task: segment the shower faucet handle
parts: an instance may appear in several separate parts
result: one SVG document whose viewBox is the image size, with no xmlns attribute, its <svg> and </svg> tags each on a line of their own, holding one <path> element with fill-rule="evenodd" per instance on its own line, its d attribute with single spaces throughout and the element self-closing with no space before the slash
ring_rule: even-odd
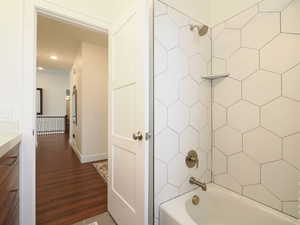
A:
<svg viewBox="0 0 300 225">
<path fill-rule="evenodd" d="M 186 164 L 188 168 L 192 168 L 194 167 L 198 168 L 199 166 L 199 160 L 197 152 L 193 150 L 192 150 L 188 152 L 188 154 L 185 159 Z"/>
</svg>

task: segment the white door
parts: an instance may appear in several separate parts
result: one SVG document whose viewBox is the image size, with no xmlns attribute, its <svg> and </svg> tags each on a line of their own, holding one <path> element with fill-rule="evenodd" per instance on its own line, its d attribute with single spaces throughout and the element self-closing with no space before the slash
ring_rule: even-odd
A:
<svg viewBox="0 0 300 225">
<path fill-rule="evenodd" d="M 148 142 L 145 138 L 145 134 L 148 129 L 148 120 L 149 116 L 148 109 L 149 102 L 148 98 L 149 82 L 149 28 L 146 1 L 139 0 L 139 5 L 116 24 L 110 33 L 109 47 L 110 51 L 110 64 L 109 131 L 109 173 L 108 196 L 108 207 L 109 211 L 119 225 L 146 225 L 148 218 L 147 212 L 148 208 Z M 140 131 L 141 136 L 137 135 Z"/>
</svg>

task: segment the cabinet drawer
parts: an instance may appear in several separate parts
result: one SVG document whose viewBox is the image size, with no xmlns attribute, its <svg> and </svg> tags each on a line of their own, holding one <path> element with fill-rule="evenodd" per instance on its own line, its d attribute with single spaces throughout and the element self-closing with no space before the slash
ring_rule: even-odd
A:
<svg viewBox="0 0 300 225">
<path fill-rule="evenodd" d="M 2 157 L 0 159 L 0 166 L 11 166 L 15 163 L 19 156 L 19 145 L 16 146 L 8 152 Z"/>
<path fill-rule="evenodd" d="M 18 157 L 19 155 L 19 149 L 20 145 L 19 144 L 17 145 L 8 152 L 7 155 L 9 157 Z"/>
<path fill-rule="evenodd" d="M 0 179 L 0 194 L 1 196 L 3 192 L 7 192 L 15 190 L 17 190 L 19 185 L 19 171 L 18 160 L 13 166 L 9 167 L 2 167 L 0 168 L 0 172 L 3 171 L 3 174 L 1 174 Z"/>
<path fill-rule="evenodd" d="M 0 224 L 3 225 L 18 225 L 18 214 L 19 208 L 18 210 L 19 200 L 19 195 L 18 191 L 11 191 L 13 192 L 9 192 L 6 194 L 6 198 L 2 201 L 0 213 Z"/>
<path fill-rule="evenodd" d="M 16 162 L 18 158 L 14 156 L 12 157 L 2 157 L 0 160 L 0 167 L 8 167 L 13 166 Z"/>
</svg>

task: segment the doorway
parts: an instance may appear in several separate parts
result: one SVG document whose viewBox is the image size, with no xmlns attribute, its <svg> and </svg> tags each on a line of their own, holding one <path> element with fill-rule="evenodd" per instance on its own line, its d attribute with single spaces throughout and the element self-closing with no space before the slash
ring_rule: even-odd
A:
<svg viewBox="0 0 300 225">
<path fill-rule="evenodd" d="M 37 20 L 37 117 L 36 121 L 37 133 L 36 169 L 37 173 L 36 182 L 36 218 L 38 225 L 62 224 L 69 225 L 77 223 L 88 224 L 95 222 L 99 224 L 108 223 L 114 225 L 113 220 L 107 211 L 107 181 L 108 165 L 107 161 L 108 153 L 107 139 L 108 109 L 107 103 L 108 89 L 108 36 L 106 32 L 101 32 L 85 28 L 74 24 L 68 23 L 39 14 Z"/>
<path fill-rule="evenodd" d="M 21 224 L 36 224 L 35 219 L 35 195 L 36 191 L 35 184 L 35 166 L 31 163 L 35 161 L 35 121 L 36 115 L 35 100 L 31 97 L 35 96 L 36 88 L 35 82 L 37 73 L 31 69 L 36 68 L 35 55 L 36 46 L 31 41 L 36 39 L 36 14 L 40 13 L 68 23 L 74 23 L 78 25 L 100 31 L 107 31 L 109 39 L 109 64 L 108 107 L 109 111 L 108 136 L 108 169 L 109 173 L 108 186 L 108 206 L 109 210 L 119 225 L 136 224 L 148 224 L 148 220 L 152 214 L 152 207 L 149 207 L 152 186 L 151 173 L 152 168 L 149 164 L 153 149 L 150 149 L 152 127 L 150 118 L 151 114 L 151 86 L 152 62 L 150 45 L 152 38 L 151 28 L 153 7 L 146 0 L 137 2 L 133 6 L 122 8 L 122 13 L 117 14 L 115 20 L 109 22 L 102 17 L 94 16 L 85 13 L 86 9 L 71 10 L 67 7 L 58 7 L 54 4 L 41 1 L 35 2 L 27 2 L 24 7 L 25 11 L 24 48 L 24 72 L 27 76 L 23 83 L 24 91 L 23 99 L 27 107 L 23 107 L 24 113 L 23 129 L 24 137 L 22 145 L 21 182 Z M 122 175 L 122 167 L 131 168 L 133 173 L 129 174 L 133 179 L 125 182 L 135 188 L 134 192 L 127 187 L 122 189 L 122 183 L 126 177 Z M 126 128 L 119 122 L 126 121 L 130 116 L 130 134 L 120 137 L 114 128 Z M 126 107 L 119 107 L 121 114 L 117 114 L 114 110 L 120 102 L 111 100 L 120 100 L 129 96 L 134 104 Z M 121 157 L 117 157 L 116 151 L 126 149 L 131 151 L 131 160 L 126 161 Z M 136 88 L 132 89 L 125 87 L 132 85 L 134 80 Z M 119 207 L 131 212 L 130 215 L 121 211 Z M 117 90 L 123 89 L 127 95 L 125 96 Z M 122 110 L 129 110 L 130 114 L 122 114 Z M 121 94 L 119 99 L 115 98 L 117 92 Z M 122 79 L 126 77 L 131 77 L 131 81 Z M 118 120 L 118 115 L 122 115 L 122 121 Z M 135 95 L 131 92 L 126 90 L 135 90 Z M 117 171 L 119 176 L 113 173 Z"/>
</svg>

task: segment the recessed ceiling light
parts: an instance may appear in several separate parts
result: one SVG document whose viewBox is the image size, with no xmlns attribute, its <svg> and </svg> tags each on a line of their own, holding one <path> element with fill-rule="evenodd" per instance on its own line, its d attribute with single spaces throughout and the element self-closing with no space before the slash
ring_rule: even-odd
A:
<svg viewBox="0 0 300 225">
<path fill-rule="evenodd" d="M 56 60 L 57 60 L 57 56 L 53 55 L 49 57 L 51 58 L 49 59 Z"/>
<path fill-rule="evenodd" d="M 40 66 L 36 68 L 40 71 L 44 70 L 44 68 Z"/>
</svg>

